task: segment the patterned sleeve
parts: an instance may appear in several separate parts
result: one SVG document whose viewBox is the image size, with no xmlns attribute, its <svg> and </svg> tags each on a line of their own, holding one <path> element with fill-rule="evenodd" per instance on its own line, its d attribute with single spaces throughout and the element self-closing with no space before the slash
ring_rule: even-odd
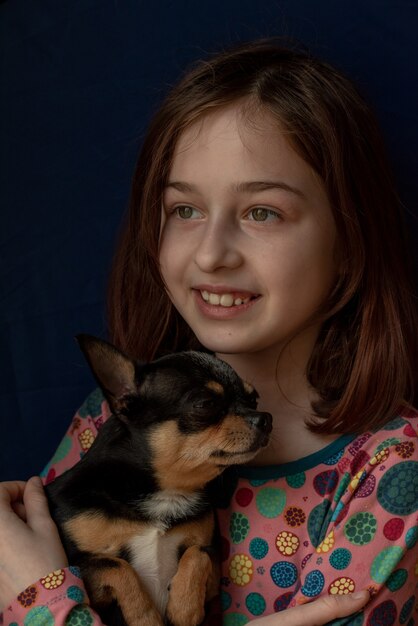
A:
<svg viewBox="0 0 418 626">
<path fill-rule="evenodd" d="M 90 607 L 86 591 L 78 569 L 71 566 L 50 573 L 23 590 L 3 613 L 3 626 L 102 626 L 102 621 Z M 74 417 L 69 428 L 52 459 L 41 474 L 43 482 L 47 484 L 77 463 L 88 450 L 92 444 L 102 423 L 110 417 L 110 410 L 100 390 L 98 389 L 91 393 Z"/>
<path fill-rule="evenodd" d="M 367 588 L 372 596 L 370 602 L 361 614 L 338 620 L 338 624 L 349 624 L 353 626 L 389 626 L 397 624 L 412 626 L 418 617 L 418 553 L 416 548 L 418 537 L 418 450 L 416 430 L 402 418 L 393 422 L 393 433 L 385 432 L 378 444 L 375 436 L 371 435 L 359 451 L 353 451 L 355 470 L 346 471 L 345 478 L 334 495 L 329 509 L 328 524 L 324 528 L 323 539 L 317 546 L 302 573 L 301 587 L 294 598 L 294 604 L 307 602 L 322 588 L 322 593 L 341 594 Z"/>
</svg>

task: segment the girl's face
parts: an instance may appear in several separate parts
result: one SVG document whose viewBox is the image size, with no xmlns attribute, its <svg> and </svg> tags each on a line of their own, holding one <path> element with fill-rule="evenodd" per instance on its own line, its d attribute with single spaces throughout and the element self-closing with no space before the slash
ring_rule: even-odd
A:
<svg viewBox="0 0 418 626">
<path fill-rule="evenodd" d="M 210 114 L 187 129 L 179 139 L 164 196 L 160 252 L 161 271 L 173 304 L 205 347 L 219 354 L 238 354 L 272 351 L 277 356 L 284 343 L 306 324 L 324 301 L 335 281 L 337 270 L 335 259 L 336 228 L 324 187 L 309 165 L 296 153 L 269 112 L 263 111 L 246 121 L 238 105 L 234 105 Z"/>
</svg>

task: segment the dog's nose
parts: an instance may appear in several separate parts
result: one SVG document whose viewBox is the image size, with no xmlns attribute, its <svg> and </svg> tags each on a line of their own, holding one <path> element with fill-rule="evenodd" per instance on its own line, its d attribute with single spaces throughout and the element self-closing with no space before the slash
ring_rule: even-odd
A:
<svg viewBox="0 0 418 626">
<path fill-rule="evenodd" d="M 264 432 L 271 432 L 272 428 L 272 417 L 270 413 L 266 412 L 254 412 L 246 417 L 247 422 L 253 427 L 257 428 Z"/>
</svg>

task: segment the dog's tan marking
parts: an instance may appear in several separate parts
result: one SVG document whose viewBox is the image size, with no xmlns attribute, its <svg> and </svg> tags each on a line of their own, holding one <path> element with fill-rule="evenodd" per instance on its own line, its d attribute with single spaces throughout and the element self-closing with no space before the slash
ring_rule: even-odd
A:
<svg viewBox="0 0 418 626">
<path fill-rule="evenodd" d="M 219 395 L 223 395 L 224 393 L 224 389 L 222 385 L 219 382 L 215 381 L 209 381 L 206 385 L 207 388 Z"/>
<path fill-rule="evenodd" d="M 202 623 L 204 616 L 204 609 L 206 594 L 207 582 L 212 570 L 212 565 L 211 560 L 208 554 L 200 550 L 198 546 L 192 546 L 187 549 L 180 559 L 178 570 L 172 581 L 169 596 L 167 607 L 167 616 L 174 626 L 197 626 Z"/>
<path fill-rule="evenodd" d="M 211 509 L 203 518 L 177 525 L 165 532 L 149 523 L 132 522 L 121 519 L 110 520 L 99 514 L 81 514 L 65 523 L 64 528 L 81 550 L 91 552 L 94 557 L 89 570 L 83 572 L 91 589 L 91 602 L 97 606 L 109 604 L 112 599 L 116 599 L 121 607 L 129 626 L 159 626 L 163 623 L 154 619 L 159 615 L 157 608 L 164 614 L 168 600 L 168 586 L 178 570 L 178 551 L 181 545 L 187 549 L 193 546 L 208 547 L 212 544 L 214 528 L 214 515 Z M 205 552 L 206 556 L 198 562 L 205 566 L 205 571 L 200 574 L 202 581 L 187 602 L 190 609 L 186 616 L 196 615 L 200 617 L 205 597 L 210 600 L 218 591 L 219 570 L 216 562 L 206 567 L 208 557 Z M 132 567 L 117 556 L 123 547 L 128 547 L 132 554 Z M 182 579 L 186 581 L 189 570 L 193 573 L 194 583 L 186 583 L 191 585 L 196 584 L 198 580 L 189 566 L 182 569 L 183 574 L 177 578 L 179 590 Z M 100 564 L 101 557 L 112 563 L 114 567 Z M 145 548 L 148 542 L 152 542 L 152 546 Z M 138 615 L 144 616 L 139 621 Z M 97 564 L 95 557 L 100 560 Z M 195 622 L 188 622 L 190 626 Z"/>
<path fill-rule="evenodd" d="M 199 488 L 217 476 L 222 470 L 221 465 L 225 465 L 246 462 L 254 456 L 256 452 L 248 452 L 252 447 L 257 434 L 242 417 L 234 415 L 227 415 L 220 424 L 209 427 L 198 433 L 185 434 L 180 432 L 175 421 L 164 422 L 156 427 L 150 437 L 150 443 L 153 454 L 153 466 L 161 489 L 168 489 L 191 490 Z M 237 454 L 237 457 L 224 457 L 214 456 L 214 452 L 222 452 L 229 454 Z"/>
<path fill-rule="evenodd" d="M 213 542 L 214 522 L 214 515 L 211 510 L 206 517 L 198 521 L 188 522 L 172 529 L 169 533 L 183 535 L 183 545 L 187 547 L 179 562 L 177 571 L 171 582 L 167 608 L 167 615 L 174 626 L 196 626 L 202 622 L 204 615 L 204 604 L 219 594 L 220 569 L 217 559 L 211 558 L 207 552 L 201 550 L 201 547 L 208 547 Z"/>
<path fill-rule="evenodd" d="M 119 554 L 121 549 L 135 536 L 146 530 L 147 524 L 143 522 L 136 522 L 120 519 L 109 519 L 98 513 L 82 513 L 64 522 L 63 526 L 64 530 L 73 540 L 80 550 L 95 553 L 99 553 L 108 556 L 115 556 Z"/>
<path fill-rule="evenodd" d="M 163 620 L 154 605 L 150 596 L 133 568 L 124 560 L 117 558 L 112 558 L 109 564 L 96 564 L 90 571 L 84 572 L 86 585 L 92 604 L 98 607 L 109 604 L 113 600 L 117 601 L 122 611 L 125 620 L 129 626 L 163 626 Z M 110 558 L 106 557 L 108 563 Z"/>
<path fill-rule="evenodd" d="M 193 545 L 208 546 L 212 543 L 214 528 L 214 514 L 211 509 L 204 517 L 197 520 L 194 520 L 179 524 L 170 529 L 167 534 L 177 535 L 178 534 L 183 536 L 182 542 L 185 546 L 189 547 Z"/>
<path fill-rule="evenodd" d="M 245 381 L 243 381 L 244 388 L 247 394 L 251 394 L 253 393 L 255 389 L 254 388 L 249 382 Z"/>
</svg>

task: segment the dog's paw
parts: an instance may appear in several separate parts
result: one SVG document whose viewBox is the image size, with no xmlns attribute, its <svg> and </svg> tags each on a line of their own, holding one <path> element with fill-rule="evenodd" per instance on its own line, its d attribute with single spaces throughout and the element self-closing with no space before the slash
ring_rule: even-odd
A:
<svg viewBox="0 0 418 626">
<path fill-rule="evenodd" d="M 163 626 L 163 621 L 159 613 L 155 610 L 151 610 L 141 614 L 141 616 L 135 621 L 135 626 Z"/>
<path fill-rule="evenodd" d="M 170 625 L 175 626 L 199 626 L 203 622 L 205 615 L 204 607 L 192 606 L 187 606 L 186 603 L 183 607 L 177 607 L 174 613 L 171 606 L 167 605 L 167 615 Z"/>
</svg>

